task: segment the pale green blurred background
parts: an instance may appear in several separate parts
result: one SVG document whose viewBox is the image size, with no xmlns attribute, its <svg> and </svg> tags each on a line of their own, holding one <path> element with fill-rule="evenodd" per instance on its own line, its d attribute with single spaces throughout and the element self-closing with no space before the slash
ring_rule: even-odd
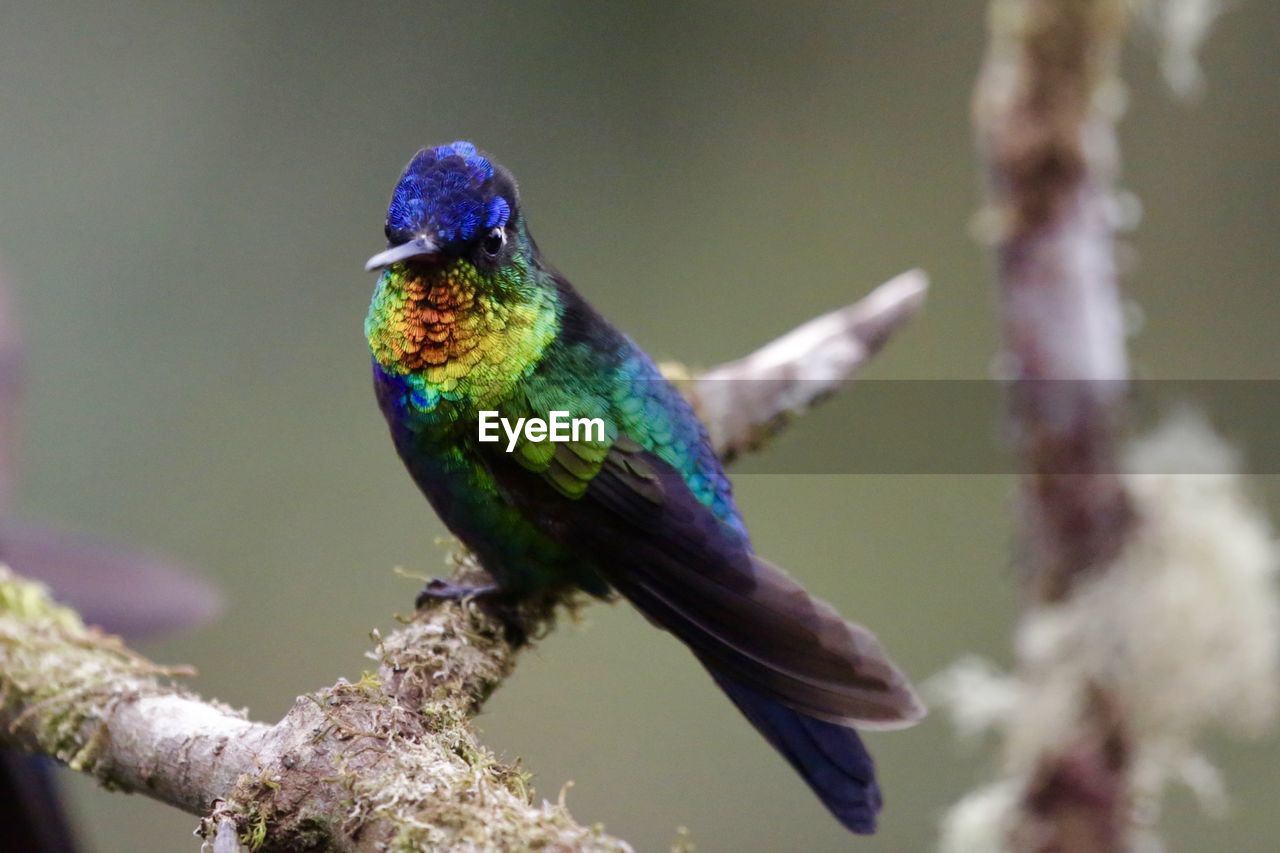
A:
<svg viewBox="0 0 1280 853">
<path fill-rule="evenodd" d="M 516 171 L 541 245 L 588 296 L 656 355 L 706 363 L 733 356 L 915 264 L 935 280 L 927 311 L 870 370 L 876 378 L 984 378 L 996 344 L 988 263 L 967 231 L 978 188 L 968 128 L 968 97 L 982 48 L 983 4 L 879 0 L 841 3 L 294 3 L 6 4 L 0 12 L 0 255 L 16 283 L 31 358 L 20 509 L 154 546 L 198 566 L 226 589 L 230 608 L 216 627 L 150 649 L 161 660 L 196 664 L 198 690 L 276 720 L 296 694 L 361 672 L 369 629 L 390 627 L 418 589 L 391 569 L 437 570 L 441 527 L 398 464 L 371 396 L 361 324 L 373 282 L 360 263 L 380 246 L 385 200 L 401 166 L 420 145 L 470 137 Z M 531 653 L 479 722 L 490 745 L 534 771 L 539 795 L 554 798 L 568 779 L 572 812 L 651 850 L 667 847 L 683 824 L 701 850 L 928 850 L 945 806 L 986 776 L 991 749 L 957 744 L 940 713 L 910 732 L 871 736 L 888 795 L 882 835 L 859 843 L 845 835 L 705 678 L 690 656 L 627 608 L 596 606 Z M 1147 320 L 1133 344 L 1137 369 L 1149 377 L 1276 378 L 1280 201 L 1280 5 L 1254 0 L 1233 4 L 1203 52 L 1210 87 L 1202 104 L 1175 103 L 1158 77 L 1150 38 L 1130 50 L 1131 109 L 1123 125 L 1126 181 L 1146 207 L 1127 288 Z M 878 632 L 909 672 L 926 677 L 968 650 L 1006 661 L 1015 602 L 1008 481 L 1005 477 L 743 475 L 737 491 L 759 548 Z M 1167 803 L 1171 850 L 1275 850 L 1280 739 L 1213 743 L 1233 796 L 1229 818 L 1209 822 L 1180 791 Z M 102 793 L 78 778 L 71 787 L 96 851 L 195 850 L 194 819 L 139 797 Z M 855 441 L 834 409 L 815 414 L 785 441 Z"/>
</svg>

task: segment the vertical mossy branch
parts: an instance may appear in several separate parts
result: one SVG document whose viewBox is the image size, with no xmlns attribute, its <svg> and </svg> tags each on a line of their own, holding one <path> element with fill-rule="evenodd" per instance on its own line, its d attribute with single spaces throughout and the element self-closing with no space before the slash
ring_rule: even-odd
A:
<svg viewBox="0 0 1280 853">
<path fill-rule="evenodd" d="M 1019 485 L 1025 596 L 1015 641 L 1017 672 L 1007 675 L 971 656 L 933 680 L 932 689 L 963 731 L 998 730 L 1004 735 L 1000 776 L 955 804 L 942 823 L 944 853 L 1099 853 L 1157 846 L 1155 827 L 1164 788 L 1175 779 L 1190 785 L 1209 810 L 1223 800 L 1221 779 L 1194 743 L 1210 724 L 1255 734 L 1271 722 L 1280 703 L 1280 608 L 1274 582 L 1280 555 L 1272 528 L 1242 480 L 1239 458 L 1198 415 L 1176 414 L 1141 439 L 1125 437 L 1126 337 L 1116 277 L 1114 231 L 1121 209 L 1113 186 L 1118 160 L 1115 126 L 1123 99 L 1117 66 L 1130 12 L 1155 7 L 1125 0 L 991 0 L 989 45 L 975 93 L 975 125 L 991 188 L 979 229 L 994 243 L 999 280 L 1013 445 L 1022 471 Z M 1159 14 L 1169 16 L 1178 0 L 1163 0 Z"/>
<path fill-rule="evenodd" d="M 1273 587 L 1277 555 L 1267 518 L 1247 499 L 1233 455 L 1203 422 L 1174 418 L 1141 442 L 1127 441 L 1124 432 L 1127 371 L 1123 314 L 1116 278 L 1114 230 L 1120 209 L 1113 186 L 1118 160 L 1115 124 L 1123 97 L 1117 69 L 1129 15 L 1141 5 L 1125 0 L 993 0 L 990 9 L 990 44 L 975 92 L 975 125 L 991 188 L 981 221 L 994 244 L 998 269 L 1013 444 L 1019 459 L 1025 599 L 1017 637 L 1017 676 L 999 678 L 982 662 L 964 661 L 936 683 L 965 729 L 995 723 L 1005 732 L 1003 778 L 960 802 L 946 818 L 943 846 L 947 851 L 1122 851 L 1152 829 L 1163 786 L 1172 778 L 1217 778 L 1192 743 L 1211 722 L 1255 731 L 1275 713 L 1279 611 Z"/>
<path fill-rule="evenodd" d="M 1026 474 L 1023 483 L 1029 593 L 1050 603 L 1066 596 L 1077 578 L 1113 560 L 1134 517 L 1119 475 L 1118 455 L 1127 369 L 1122 308 L 1117 285 L 1113 233 L 1116 159 L 1115 114 L 1120 84 L 1116 76 L 1127 5 L 1123 0 L 995 0 L 990 7 L 990 43 L 975 94 L 975 122 L 989 177 L 990 194 L 984 220 L 992 225 L 998 266 L 1007 371 L 1012 381 L 1012 435 Z"/>
<path fill-rule="evenodd" d="M 129 652 L 118 640 L 86 627 L 74 612 L 53 603 L 42 589 L 0 567 L 0 743 L 50 755 L 114 788 L 138 792 L 204 817 L 202 829 L 218 852 L 242 843 L 262 851 L 487 850 L 625 851 L 628 844 L 573 819 L 562 802 L 538 801 L 523 770 L 499 761 L 478 739 L 470 720 L 512 671 L 528 637 L 550 628 L 552 614 L 542 605 L 528 605 L 524 612 L 493 614 L 471 603 L 443 602 L 420 612 L 399 630 L 377 640 L 375 672 L 300 696 L 284 719 L 273 725 L 253 722 L 223 705 L 202 700 L 170 684 L 166 671 Z M 853 375 L 923 303 L 924 275 L 915 271 L 886 284 L 858 303 L 802 327 L 753 355 L 710 373 L 712 380 L 686 379 L 685 389 L 717 435 L 721 454 L 743 453 Z M 461 579 L 482 570 L 470 557 L 461 557 L 454 569 Z M 784 380 L 724 382 L 722 378 Z"/>
<path fill-rule="evenodd" d="M 1080 585 L 1113 564 L 1135 522 L 1133 506 L 1120 474 L 1119 451 L 1127 370 L 1122 309 L 1117 286 L 1113 234 L 1113 180 L 1116 169 L 1115 108 L 1118 59 L 1126 28 L 1127 4 L 1122 0 L 994 0 L 990 7 L 990 43 L 975 93 L 975 123 L 989 178 L 990 195 L 984 221 L 992 226 L 997 259 L 1007 368 L 1010 374 L 1012 436 L 1024 472 L 1021 485 L 1028 606 L 1056 605 L 1074 594 Z M 1042 756 L 1023 794 L 1021 819 L 1013 831 L 1015 849 L 1043 851 L 1113 851 L 1123 849 L 1127 821 L 1129 753 L 1125 720 L 1103 685 L 1090 686 L 1072 742 Z"/>
</svg>

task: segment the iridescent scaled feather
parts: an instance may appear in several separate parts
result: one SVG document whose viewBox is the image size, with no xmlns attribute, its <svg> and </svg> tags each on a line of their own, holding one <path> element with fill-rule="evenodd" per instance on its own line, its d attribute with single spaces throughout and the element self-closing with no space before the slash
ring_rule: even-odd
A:
<svg viewBox="0 0 1280 853">
<path fill-rule="evenodd" d="M 431 411 L 439 399 L 474 403 L 480 408 L 497 403 L 540 357 L 558 330 L 552 295 L 536 290 L 525 300 L 503 300 L 493 290 L 501 285 L 514 290 L 512 282 L 488 284 L 474 267 L 460 259 L 428 276 L 407 267 L 387 271 L 380 279 L 366 323 L 366 335 L 376 362 L 389 373 L 408 377 L 418 395 L 413 404 L 425 412 Z M 514 281 L 522 273 L 517 269 L 503 271 L 503 276 Z"/>
<path fill-rule="evenodd" d="M 813 598 L 779 569 L 755 556 L 725 476 L 698 419 L 645 353 L 592 309 L 542 257 L 523 219 L 514 178 L 468 142 L 421 150 L 408 165 L 392 196 L 385 229 L 390 248 L 370 262 L 384 267 L 364 326 L 373 357 L 376 393 L 403 462 L 446 524 L 476 553 L 505 596 L 531 596 L 573 584 L 599 595 L 616 591 L 687 645 L 749 721 L 789 761 L 837 818 L 854 832 L 872 832 L 881 801 L 872 763 L 852 726 L 908 726 L 924 713 L 914 693 L 869 632 L 844 621 L 830 606 Z M 478 441 L 480 411 L 489 409 L 511 422 L 563 410 L 576 418 L 601 418 L 606 434 L 553 443 L 521 437 L 513 446 Z"/>
</svg>

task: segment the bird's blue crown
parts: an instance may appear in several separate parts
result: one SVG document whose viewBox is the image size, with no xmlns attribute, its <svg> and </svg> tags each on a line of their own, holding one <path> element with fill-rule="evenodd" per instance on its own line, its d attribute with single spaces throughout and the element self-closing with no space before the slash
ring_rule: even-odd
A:
<svg viewBox="0 0 1280 853">
<path fill-rule="evenodd" d="M 405 242 L 421 235 L 429 236 L 442 246 L 464 243 L 508 222 L 515 204 L 515 184 L 506 170 L 496 165 L 470 142 L 459 141 L 419 151 L 408 164 L 393 192 L 386 220 L 386 237 L 394 244 Z"/>
</svg>

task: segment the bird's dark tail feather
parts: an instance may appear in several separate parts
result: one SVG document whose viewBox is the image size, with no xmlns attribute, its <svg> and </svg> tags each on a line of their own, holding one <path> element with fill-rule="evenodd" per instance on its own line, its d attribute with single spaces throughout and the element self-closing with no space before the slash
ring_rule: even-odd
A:
<svg viewBox="0 0 1280 853">
<path fill-rule="evenodd" d="M 911 725 L 924 715 L 924 708 L 905 677 L 896 669 L 870 631 L 842 619 L 831 606 L 809 595 L 781 570 L 749 553 L 718 565 L 708 560 L 704 571 L 689 570 L 684 562 L 662 553 L 646 552 L 642 543 L 633 550 L 641 559 L 607 575 L 613 586 L 651 620 L 683 641 L 752 724 L 789 762 L 843 825 L 857 833 L 873 833 L 881 802 L 872 762 L 854 727 L 893 728 Z"/>
<path fill-rule="evenodd" d="M 880 801 L 872 762 L 853 728 L 898 728 L 912 725 L 926 714 L 923 704 L 871 631 L 843 619 L 831 605 L 814 597 L 782 569 L 753 554 L 745 536 L 697 501 L 681 474 L 656 456 L 629 447 L 615 448 L 571 516 L 552 520 L 575 537 L 575 543 L 593 556 L 595 568 L 609 584 L 654 623 L 672 633 L 694 653 L 747 718 L 783 754 L 839 820 L 853 832 L 871 833 Z"/>
<path fill-rule="evenodd" d="M 772 699 L 717 673 L 708 667 L 713 678 L 755 728 L 781 753 L 806 782 L 832 814 L 850 831 L 862 834 L 874 833 L 882 799 L 875 777 L 874 762 L 855 730 L 801 714 Z"/>
</svg>

